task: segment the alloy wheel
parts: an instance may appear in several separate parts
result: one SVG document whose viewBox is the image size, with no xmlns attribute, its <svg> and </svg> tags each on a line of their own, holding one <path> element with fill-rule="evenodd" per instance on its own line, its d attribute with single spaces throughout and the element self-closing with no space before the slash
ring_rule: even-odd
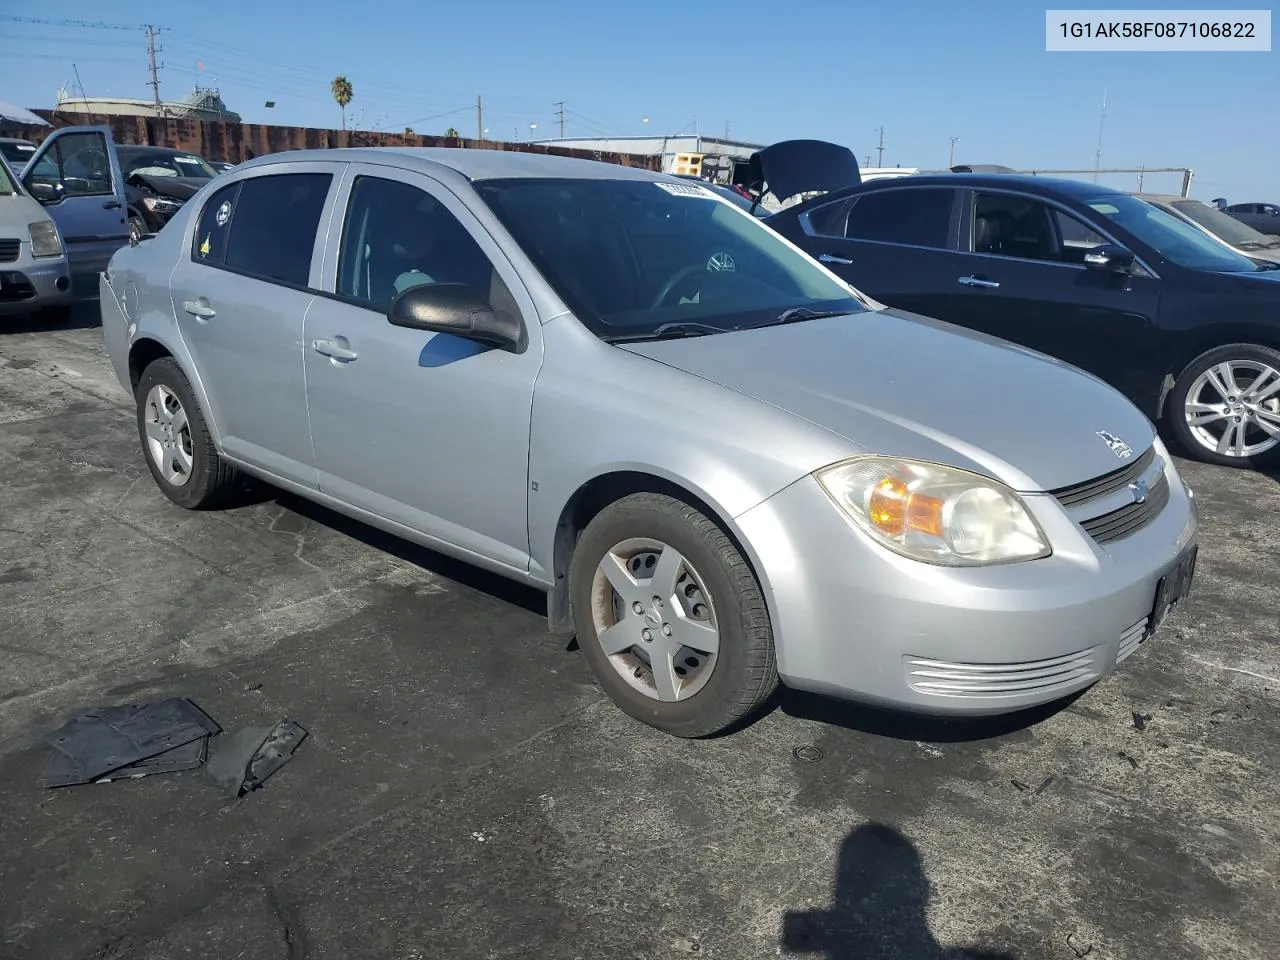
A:
<svg viewBox="0 0 1280 960">
<path fill-rule="evenodd" d="M 190 480 L 194 463 L 193 447 L 187 414 L 175 392 L 162 384 L 156 384 L 147 395 L 143 417 L 149 455 L 166 482 L 174 486 L 183 486 Z"/>
<path fill-rule="evenodd" d="M 1200 374 L 1191 384 L 1184 406 L 1184 418 L 1192 437 L 1207 450 L 1232 458 L 1254 457 L 1267 452 L 1280 445 L 1280 371 L 1266 362 L 1241 359 L 1217 363 Z"/>
<path fill-rule="evenodd" d="M 629 685 L 651 699 L 667 702 L 685 701 L 704 688 L 715 668 L 720 644 L 720 632 L 713 600 L 703 585 L 705 581 L 689 561 L 673 547 L 656 540 L 636 538 L 618 543 L 603 556 L 593 576 L 591 612 L 595 635 L 614 669 Z"/>
</svg>

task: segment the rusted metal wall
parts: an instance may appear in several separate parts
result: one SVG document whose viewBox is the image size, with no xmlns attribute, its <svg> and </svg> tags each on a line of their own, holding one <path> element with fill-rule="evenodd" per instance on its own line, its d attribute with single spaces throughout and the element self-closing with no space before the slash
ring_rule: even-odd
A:
<svg viewBox="0 0 1280 960">
<path fill-rule="evenodd" d="M 532 144 L 443 137 L 266 125 L 113 115 L 59 114 L 44 110 L 33 110 L 57 128 L 72 125 L 109 125 L 116 143 L 171 147 L 187 150 L 209 159 L 238 163 L 256 156 L 290 150 L 343 147 L 384 146 L 462 147 L 538 153 L 598 160 L 628 166 L 656 170 L 660 168 L 661 158 Z M 12 134 L 38 143 L 53 130 L 42 127 L 25 127 Z"/>
</svg>

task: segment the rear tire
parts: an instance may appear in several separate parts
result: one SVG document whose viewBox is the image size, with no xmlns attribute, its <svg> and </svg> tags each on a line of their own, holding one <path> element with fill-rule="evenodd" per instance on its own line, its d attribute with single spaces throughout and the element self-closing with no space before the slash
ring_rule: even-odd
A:
<svg viewBox="0 0 1280 960">
<path fill-rule="evenodd" d="M 1217 465 L 1240 468 L 1268 468 L 1280 464 L 1280 351 L 1256 344 L 1238 343 L 1213 348 L 1192 360 L 1178 377 L 1167 399 L 1165 413 L 1170 431 L 1183 451 L 1192 458 Z"/>
<path fill-rule="evenodd" d="M 655 728 L 685 738 L 706 737 L 729 730 L 754 715 L 779 686 L 772 629 L 760 585 L 743 556 L 719 526 L 691 506 L 666 496 L 643 492 L 623 498 L 602 510 L 582 531 L 570 563 L 569 586 L 573 618 L 580 648 L 601 687 L 625 713 Z M 658 664 L 671 669 L 658 678 Z"/>
<path fill-rule="evenodd" d="M 187 509 L 205 509 L 226 504 L 241 486 L 241 473 L 221 459 L 212 440 L 205 418 L 183 371 L 172 357 L 164 357 L 154 361 L 145 368 L 136 389 L 137 425 L 145 459 L 155 481 L 165 495 L 176 504 Z"/>
</svg>

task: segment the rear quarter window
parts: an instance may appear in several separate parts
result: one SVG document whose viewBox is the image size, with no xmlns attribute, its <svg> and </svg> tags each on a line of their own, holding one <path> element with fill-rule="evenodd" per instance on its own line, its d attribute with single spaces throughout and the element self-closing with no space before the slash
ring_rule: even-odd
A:
<svg viewBox="0 0 1280 960">
<path fill-rule="evenodd" d="M 223 262 L 240 183 L 234 183 L 215 192 L 206 203 L 200 214 L 193 243 L 192 258 L 197 262 L 220 267 Z"/>
</svg>

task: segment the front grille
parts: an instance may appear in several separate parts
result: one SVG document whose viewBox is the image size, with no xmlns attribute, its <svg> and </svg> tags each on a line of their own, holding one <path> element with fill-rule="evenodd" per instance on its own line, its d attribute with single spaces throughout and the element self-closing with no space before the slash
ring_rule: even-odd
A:
<svg viewBox="0 0 1280 960">
<path fill-rule="evenodd" d="M 1147 471 L 1157 456 L 1153 445 L 1141 457 L 1120 469 L 1088 481 L 1050 491 L 1066 508 L 1074 507 L 1108 495 L 1127 486 Z"/>
<path fill-rule="evenodd" d="M 1148 622 L 1148 618 L 1144 618 L 1129 628 L 1121 635 L 1116 660 L 1117 665 L 1122 662 L 1135 652 L 1145 639 Z"/>
<path fill-rule="evenodd" d="M 1166 476 L 1162 473 L 1151 487 L 1146 498 L 1140 503 L 1132 503 L 1112 511 L 1082 522 L 1083 529 L 1099 543 L 1105 543 L 1121 539 L 1140 530 L 1155 518 L 1169 502 L 1170 490 Z"/>
<path fill-rule="evenodd" d="M 20 252 L 20 241 L 16 239 L 0 239 L 0 263 L 14 262 L 18 259 Z"/>
<path fill-rule="evenodd" d="M 967 664 L 912 657 L 904 657 L 908 683 L 914 690 L 927 694 L 967 698 L 997 697 L 1032 693 L 1039 694 L 1050 693 L 1057 689 L 1072 687 L 1099 676 L 1097 647 L 1079 652 L 1041 660 L 1008 664 Z"/>
</svg>

